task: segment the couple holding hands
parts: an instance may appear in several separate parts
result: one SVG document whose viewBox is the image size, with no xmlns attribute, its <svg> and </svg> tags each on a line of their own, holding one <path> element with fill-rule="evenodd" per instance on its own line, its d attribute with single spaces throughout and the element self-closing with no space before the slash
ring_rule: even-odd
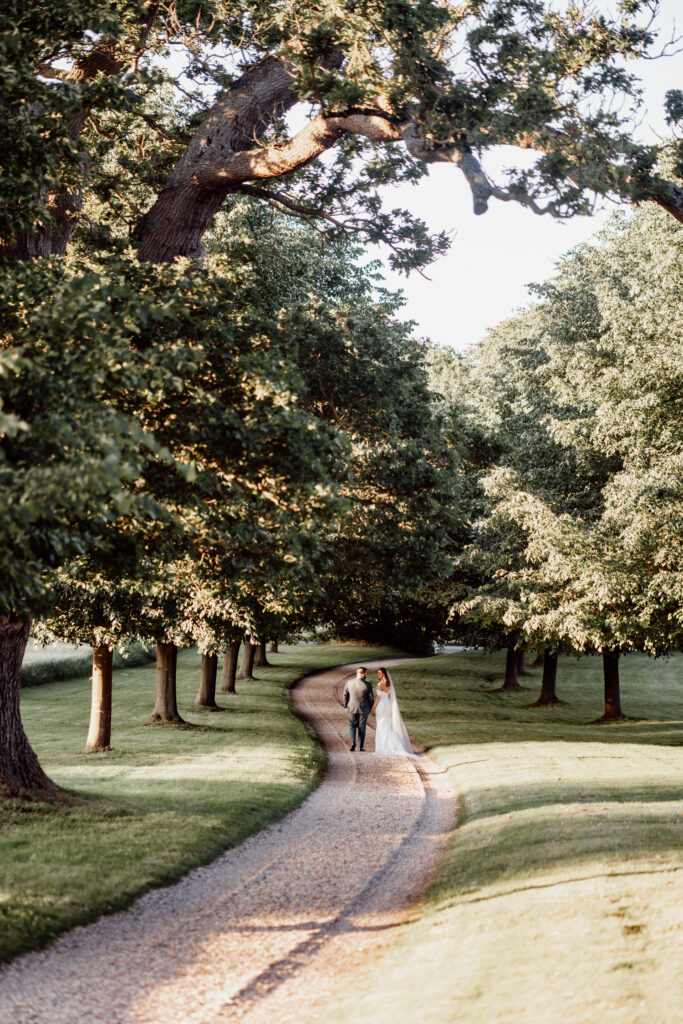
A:
<svg viewBox="0 0 683 1024">
<path fill-rule="evenodd" d="M 376 718 L 375 753 L 380 755 L 409 756 L 413 754 L 409 737 L 404 725 L 392 681 L 388 671 L 382 667 L 377 670 L 377 696 L 375 700 L 371 684 L 367 678 L 366 667 L 359 667 L 356 671 L 356 675 L 347 681 L 344 691 L 344 706 L 348 713 L 350 737 L 350 750 L 356 750 L 356 738 L 358 738 L 358 749 L 363 752 L 368 714 L 375 712 Z"/>
</svg>

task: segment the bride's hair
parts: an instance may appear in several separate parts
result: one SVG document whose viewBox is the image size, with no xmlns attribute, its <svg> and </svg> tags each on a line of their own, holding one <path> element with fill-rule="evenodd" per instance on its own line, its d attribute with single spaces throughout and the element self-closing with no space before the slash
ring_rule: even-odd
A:
<svg viewBox="0 0 683 1024">
<path fill-rule="evenodd" d="M 378 669 L 378 672 L 381 672 L 385 680 L 390 683 L 390 678 L 386 668 L 380 666 Z"/>
</svg>

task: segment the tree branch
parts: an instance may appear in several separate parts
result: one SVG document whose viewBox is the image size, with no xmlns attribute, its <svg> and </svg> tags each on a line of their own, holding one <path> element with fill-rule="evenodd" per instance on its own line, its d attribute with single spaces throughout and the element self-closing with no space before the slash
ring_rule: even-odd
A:
<svg viewBox="0 0 683 1024">
<path fill-rule="evenodd" d="M 403 142 L 414 157 L 427 163 L 448 162 L 460 167 L 472 191 L 475 215 L 486 212 L 489 198 L 512 199 L 511 195 L 502 192 L 490 183 L 481 165 L 471 152 L 448 146 L 431 144 L 420 138 L 412 121 L 399 126 L 380 113 L 351 113 L 345 116 L 326 117 L 322 115 L 315 117 L 288 142 L 283 145 L 253 148 L 236 153 L 223 162 L 207 163 L 193 178 L 194 183 L 209 189 L 230 187 L 239 183 L 275 178 L 304 167 L 334 145 L 345 133 L 359 135 L 379 143 Z"/>
<path fill-rule="evenodd" d="M 657 184 L 658 186 L 651 194 L 647 196 L 647 200 L 655 202 L 681 223 L 683 223 L 683 189 L 673 182 L 661 179 Z"/>
<path fill-rule="evenodd" d="M 226 194 L 250 183 L 276 179 L 306 166 L 348 134 L 360 136 L 379 144 L 402 143 L 414 159 L 427 163 L 446 162 L 459 167 L 471 190 L 475 215 L 484 214 L 491 198 L 522 203 L 537 214 L 558 214 L 557 203 L 541 205 L 521 188 L 506 190 L 493 185 L 473 151 L 462 141 L 439 142 L 422 135 L 416 123 L 397 121 L 386 98 L 377 95 L 374 108 L 316 115 L 289 141 L 260 146 L 257 142 L 277 119 L 300 101 L 293 87 L 294 70 L 279 56 L 269 56 L 251 68 L 220 97 L 206 117 L 151 210 L 144 217 L 136 235 L 141 238 L 141 260 L 169 260 L 181 255 L 196 258 L 202 255 L 201 237 Z M 566 156 L 570 162 L 564 176 L 579 186 L 590 178 L 590 168 L 580 154 L 576 139 L 547 125 L 504 140 L 493 123 L 490 127 L 490 145 L 506 145 Z M 632 195 L 654 200 L 679 219 L 683 219 L 681 190 L 669 183 L 654 181 L 647 192 L 634 186 Z M 606 194 L 611 188 L 610 167 L 605 165 L 601 181 Z M 341 55 L 329 58 L 329 66 L 340 66 Z M 317 216 L 309 211 L 293 211 L 305 216 Z M 267 201 L 283 201 L 263 195 Z"/>
<path fill-rule="evenodd" d="M 298 202 L 279 190 L 273 190 L 246 184 L 241 184 L 235 187 L 234 191 L 238 193 L 251 196 L 259 199 L 263 199 L 304 218 L 318 218 L 327 220 L 343 229 L 343 225 L 331 212 L 315 207 L 311 207 Z"/>
<path fill-rule="evenodd" d="M 305 166 L 332 146 L 346 133 L 359 134 L 378 142 L 401 141 L 401 132 L 385 119 L 378 116 L 352 115 L 345 117 L 327 117 L 318 114 L 286 144 L 246 149 L 235 153 L 223 160 L 217 159 L 206 163 L 193 174 L 193 182 L 205 188 L 228 188 L 234 184 L 277 177 Z"/>
</svg>

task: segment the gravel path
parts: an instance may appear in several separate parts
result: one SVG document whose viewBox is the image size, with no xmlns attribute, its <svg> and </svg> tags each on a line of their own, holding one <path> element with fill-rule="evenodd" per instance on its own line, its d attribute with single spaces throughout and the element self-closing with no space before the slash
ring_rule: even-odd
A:
<svg viewBox="0 0 683 1024">
<path fill-rule="evenodd" d="M 370 966 L 377 949 L 404 920 L 433 872 L 455 819 L 455 797 L 445 773 L 424 754 L 411 758 L 373 757 L 374 731 L 369 728 L 365 753 L 348 752 L 346 715 L 338 698 L 352 669 L 346 666 L 304 678 L 293 691 L 293 702 L 317 730 L 328 752 L 329 766 L 322 783 L 297 811 L 173 886 L 148 893 L 127 910 L 68 933 L 43 952 L 29 954 L 0 969 L 0 1021 L 5 1024 L 218 1024 L 234 1021 L 276 1024 L 301 1020 L 348 975 Z"/>
</svg>

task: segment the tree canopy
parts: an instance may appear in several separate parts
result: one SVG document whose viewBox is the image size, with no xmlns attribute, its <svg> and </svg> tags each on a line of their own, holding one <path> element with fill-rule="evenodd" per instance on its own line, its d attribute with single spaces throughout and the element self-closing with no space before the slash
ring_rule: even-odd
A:
<svg viewBox="0 0 683 1024">
<path fill-rule="evenodd" d="M 8 251 L 26 255 L 62 251 L 77 227 L 83 192 L 91 192 L 138 240 L 142 259 L 158 261 L 202 254 L 205 231 L 228 194 L 243 193 L 319 224 L 322 229 L 353 231 L 390 246 L 392 263 L 403 271 L 429 262 L 448 242 L 444 236 L 431 237 L 409 211 L 384 209 L 380 188 L 391 181 L 419 181 L 434 161 L 456 166 L 471 190 L 475 213 L 483 213 L 491 199 L 517 202 L 559 218 L 592 210 L 596 196 L 657 202 L 680 220 L 683 215 L 683 193 L 674 179 L 657 171 L 658 148 L 633 141 L 633 117 L 640 101 L 639 83 L 628 72 L 628 59 L 667 51 L 656 43 L 656 5 L 649 0 L 620 0 L 613 18 L 590 6 L 555 8 L 538 0 L 471 0 L 458 6 L 435 1 L 272 3 L 255 0 L 234 10 L 220 1 L 112 4 L 71 0 L 56 11 L 46 4 L 8 3 L 3 10 L 6 118 L 2 126 L 13 188 L 0 230 Z M 502 147 L 511 159 L 499 184 L 486 173 L 486 154 Z M 681 117 L 680 93 L 672 89 L 666 103 L 672 130 Z M 535 153 L 534 162 L 514 157 L 522 149 Z"/>
<path fill-rule="evenodd" d="M 518 634 L 520 644 L 574 652 L 597 650 L 612 654 L 642 649 L 658 655 L 682 647 L 680 529 L 682 511 L 680 461 L 683 439 L 680 432 L 681 344 L 681 228 L 655 209 L 643 209 L 632 215 L 614 218 L 593 244 L 581 246 L 561 260 L 556 277 L 537 288 L 540 303 L 492 331 L 474 356 L 479 385 L 475 399 L 500 445 L 498 463 L 481 478 L 487 495 L 482 514 L 474 523 L 466 562 L 478 572 L 458 610 L 495 632 L 500 622 Z"/>
</svg>

